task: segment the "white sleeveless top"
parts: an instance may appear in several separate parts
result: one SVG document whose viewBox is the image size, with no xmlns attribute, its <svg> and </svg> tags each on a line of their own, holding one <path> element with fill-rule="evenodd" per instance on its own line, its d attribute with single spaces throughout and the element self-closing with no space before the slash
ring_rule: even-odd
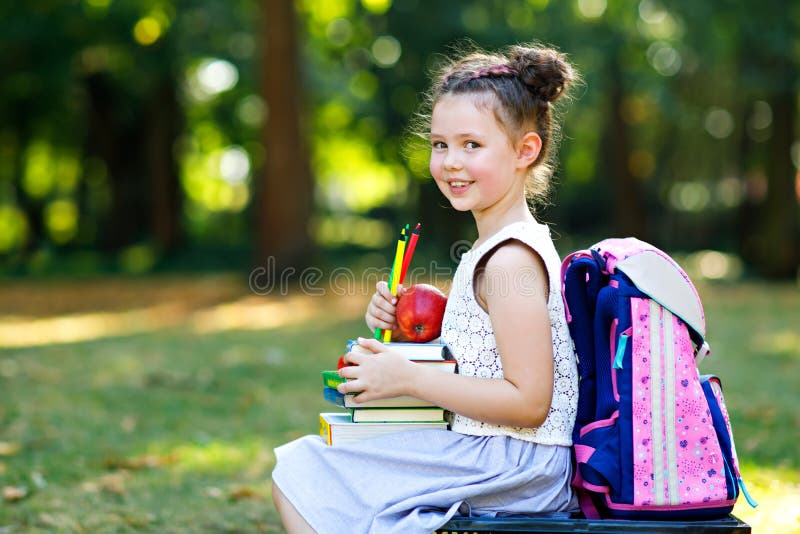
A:
<svg viewBox="0 0 800 534">
<path fill-rule="evenodd" d="M 553 243 L 547 226 L 534 222 L 516 222 L 503 228 L 477 247 L 462 256 L 454 277 L 443 320 L 441 338 L 458 361 L 458 374 L 486 378 L 503 378 L 503 370 L 489 315 L 477 302 L 473 287 L 474 271 L 481 258 L 499 244 L 510 239 L 518 240 L 532 248 L 543 259 L 549 278 L 548 308 L 551 326 L 554 363 L 553 395 L 548 415 L 541 427 L 527 428 L 497 425 L 480 422 L 455 413 L 450 425 L 453 431 L 471 435 L 504 435 L 541 444 L 570 446 L 577 408 L 578 394 L 578 374 L 573 344 L 568 330 L 561 292 L 560 271 L 561 261 Z"/>
</svg>

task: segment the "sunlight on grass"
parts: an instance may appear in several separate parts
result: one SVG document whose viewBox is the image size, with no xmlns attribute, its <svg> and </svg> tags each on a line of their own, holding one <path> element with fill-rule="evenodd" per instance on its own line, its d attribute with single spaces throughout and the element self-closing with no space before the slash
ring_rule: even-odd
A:
<svg viewBox="0 0 800 534">
<path fill-rule="evenodd" d="M 246 472 L 248 477 L 256 478 L 264 475 L 274 466 L 274 458 L 271 448 L 265 449 L 263 443 L 254 441 L 234 443 L 219 441 L 212 441 L 204 444 L 185 444 L 177 446 L 170 451 L 176 458 L 173 468 L 179 471 L 202 473 L 221 473 Z"/>
<path fill-rule="evenodd" d="M 785 330 L 778 332 L 774 332 L 767 336 L 758 336 L 753 342 L 754 348 L 758 348 L 765 352 L 773 354 L 794 354 L 795 357 L 800 357 L 800 333 L 794 330 Z"/>
<path fill-rule="evenodd" d="M 86 313 L 31 320 L 12 318 L 5 319 L 0 326 L 0 347 L 4 348 L 40 346 L 57 343 L 71 343 L 91 340 L 120 335 L 148 332 L 177 325 L 186 312 L 180 304 L 166 303 L 142 309 L 120 312 Z"/>
<path fill-rule="evenodd" d="M 354 317 L 362 313 L 364 297 L 355 291 L 356 295 L 330 297 L 307 295 L 272 297 L 247 296 L 218 305 L 191 309 L 187 303 L 177 301 L 131 310 L 69 314 L 45 318 L 6 317 L 0 325 L 0 348 L 19 348 L 88 341 L 117 336 L 146 333 L 182 326 L 189 328 L 198 334 L 209 334 L 235 330 L 266 330 L 333 318 L 338 320 Z"/>
<path fill-rule="evenodd" d="M 738 500 L 733 513 L 751 526 L 754 532 L 776 532 L 785 533 L 800 532 L 800 475 L 794 470 L 751 464 L 742 466 L 742 475 L 747 485 L 748 491 L 759 504 L 758 508 L 752 509 L 742 495 Z"/>
<path fill-rule="evenodd" d="M 233 330 L 255 330 L 270 329 L 297 324 L 316 319 L 325 310 L 319 306 L 319 298 L 305 295 L 299 295 L 275 300 L 266 300 L 262 297 L 246 297 L 237 301 L 224 304 L 196 312 L 192 316 L 190 320 L 193 330 L 200 334 L 205 334 Z M 337 303 L 337 314 L 348 315 L 348 308 L 345 302 Z M 363 302 L 359 301 L 358 305 L 363 308 Z"/>
</svg>

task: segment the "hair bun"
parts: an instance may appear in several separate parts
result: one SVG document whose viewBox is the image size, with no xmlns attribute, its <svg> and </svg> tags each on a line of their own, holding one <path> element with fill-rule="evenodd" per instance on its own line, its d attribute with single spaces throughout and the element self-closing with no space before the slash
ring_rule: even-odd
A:
<svg viewBox="0 0 800 534">
<path fill-rule="evenodd" d="M 522 81 L 528 86 L 529 90 L 542 100 L 548 102 L 554 102 L 566 93 L 571 83 L 576 80 L 577 76 L 571 64 L 566 60 L 566 55 L 552 48 L 515 46 L 509 50 L 509 65 L 517 71 Z"/>
</svg>

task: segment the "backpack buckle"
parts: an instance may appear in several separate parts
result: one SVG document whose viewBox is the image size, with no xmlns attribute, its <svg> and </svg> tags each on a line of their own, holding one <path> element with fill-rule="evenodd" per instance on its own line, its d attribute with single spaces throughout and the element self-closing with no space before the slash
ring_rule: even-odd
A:
<svg viewBox="0 0 800 534">
<path fill-rule="evenodd" d="M 591 253 L 594 259 L 600 267 L 601 273 L 605 275 L 609 275 L 611 274 L 607 269 L 607 255 L 604 253 L 601 255 L 600 251 L 591 248 Z"/>
<path fill-rule="evenodd" d="M 710 355 L 711 351 L 710 346 L 707 341 L 704 340 L 702 344 L 697 350 L 695 354 L 695 362 L 698 367 L 706 356 Z"/>
</svg>

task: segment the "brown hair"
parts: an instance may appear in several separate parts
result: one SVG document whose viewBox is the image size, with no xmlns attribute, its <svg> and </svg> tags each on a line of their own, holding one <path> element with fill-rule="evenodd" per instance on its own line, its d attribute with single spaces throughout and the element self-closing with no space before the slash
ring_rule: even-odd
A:
<svg viewBox="0 0 800 534">
<path fill-rule="evenodd" d="M 525 132 L 534 131 L 542 138 L 541 152 L 529 169 L 525 186 L 527 198 L 532 201 L 544 201 L 549 191 L 554 158 L 560 135 L 560 130 L 553 116 L 552 103 L 566 95 L 571 85 L 579 80 L 578 73 L 567 60 L 566 55 L 552 48 L 534 44 L 512 46 L 502 53 L 471 52 L 461 59 L 448 61 L 433 78 L 433 84 L 425 104 L 426 112 L 420 115 L 426 138 L 430 125 L 430 114 L 438 101 L 446 95 L 475 94 L 479 99 L 483 94 L 489 98 L 477 102 L 491 108 L 499 125 L 505 130 L 512 142 L 516 142 Z"/>
</svg>

